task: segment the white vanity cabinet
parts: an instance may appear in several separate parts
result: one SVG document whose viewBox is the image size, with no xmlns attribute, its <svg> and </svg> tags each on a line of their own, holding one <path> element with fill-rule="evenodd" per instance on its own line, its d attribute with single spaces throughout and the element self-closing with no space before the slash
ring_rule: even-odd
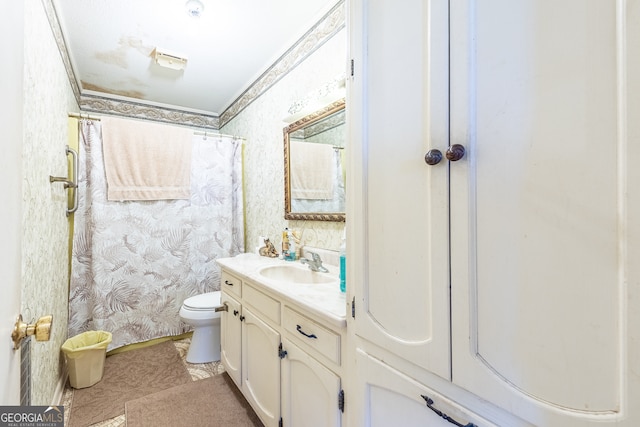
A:
<svg viewBox="0 0 640 427">
<path fill-rule="evenodd" d="M 422 388 L 440 396 L 433 406 L 464 425 L 571 427 L 640 426 L 640 264 L 633 262 L 640 252 L 640 179 L 636 165 L 640 159 L 640 1 L 560 0 L 554 2 L 495 0 L 471 1 L 463 0 L 351 0 L 349 17 L 353 75 L 349 82 L 350 145 L 348 218 L 357 218 L 348 225 L 348 289 L 355 306 L 355 318 L 349 326 L 349 340 L 356 347 L 357 425 L 382 425 L 415 416 L 400 425 L 450 425 L 447 420 L 430 424 L 435 412 L 421 401 Z M 383 409 L 377 403 L 394 402 Z"/>
<path fill-rule="evenodd" d="M 225 367 L 225 370 L 239 388 L 242 386 L 241 374 L 242 354 L 242 324 L 241 317 L 242 315 L 240 303 L 226 292 L 222 292 L 221 297 L 221 303 L 227 305 L 227 311 L 221 313 L 221 361 Z M 238 284 L 242 283 L 238 278 Z"/>
<path fill-rule="evenodd" d="M 280 303 L 259 291 L 236 275 L 224 270 L 221 276 L 221 302 L 227 305 L 227 310 L 221 315 L 221 359 L 226 371 L 241 391 L 266 426 L 278 426 L 280 419 L 280 359 L 279 355 L 280 335 L 273 325 L 274 317 L 279 324 L 279 315 Z"/>
<path fill-rule="evenodd" d="M 280 420 L 280 360 L 279 356 L 280 334 L 272 327 L 245 306 L 243 310 L 242 341 L 242 392 L 266 426 L 277 426 Z"/>
<path fill-rule="evenodd" d="M 328 321 L 319 313 L 310 313 L 306 302 L 298 302 L 295 292 L 306 285 L 298 285 L 289 292 L 282 288 L 275 290 L 257 280 L 255 274 L 256 266 L 269 261 L 249 257 L 249 261 L 241 262 L 231 258 L 218 261 L 223 266 L 222 279 L 222 302 L 228 305 L 227 311 L 223 313 L 221 321 L 221 356 L 225 368 L 252 407 L 266 426 L 325 426 L 338 427 L 342 425 L 344 395 L 342 389 L 343 361 L 345 326 L 344 313 L 341 321 Z M 342 309 L 344 310 L 344 296 L 340 296 Z M 310 292 L 317 297 L 317 287 Z M 225 281 L 234 284 L 225 286 Z"/>
</svg>

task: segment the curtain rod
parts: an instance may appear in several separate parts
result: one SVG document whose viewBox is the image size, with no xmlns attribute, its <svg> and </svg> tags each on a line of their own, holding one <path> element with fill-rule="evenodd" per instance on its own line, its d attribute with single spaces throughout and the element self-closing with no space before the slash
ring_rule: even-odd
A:
<svg viewBox="0 0 640 427">
<path fill-rule="evenodd" d="M 233 135 L 230 135 L 218 133 L 203 131 L 194 131 L 194 135 L 201 136 L 203 136 L 205 140 L 208 136 L 215 137 L 225 137 L 242 140 L 245 142 L 246 138 Z"/>
<path fill-rule="evenodd" d="M 206 138 L 207 136 L 216 137 L 227 137 L 241 140 L 246 141 L 246 138 L 241 137 L 233 135 L 228 135 L 214 132 L 200 131 L 194 130 L 194 135 L 203 136 Z M 69 112 L 68 117 L 81 119 L 85 119 L 99 121 L 102 119 L 100 117 L 94 116 L 87 114 Z"/>
<path fill-rule="evenodd" d="M 70 112 L 69 114 L 68 112 L 68 117 L 74 118 L 85 119 L 100 121 L 101 119 L 100 117 L 92 116 L 88 114 L 76 113 Z"/>
</svg>

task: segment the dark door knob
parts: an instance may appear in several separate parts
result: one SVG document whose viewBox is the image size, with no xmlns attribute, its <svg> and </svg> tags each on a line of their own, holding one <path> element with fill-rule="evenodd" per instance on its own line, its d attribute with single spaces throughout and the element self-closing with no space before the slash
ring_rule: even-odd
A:
<svg viewBox="0 0 640 427">
<path fill-rule="evenodd" d="M 465 153 L 465 147 L 459 144 L 453 144 L 447 149 L 445 154 L 447 159 L 451 161 L 457 161 L 464 157 Z"/>
<path fill-rule="evenodd" d="M 429 165 L 435 165 L 439 163 L 442 160 L 443 156 L 441 151 L 437 149 L 430 149 L 425 155 L 425 162 Z"/>
</svg>

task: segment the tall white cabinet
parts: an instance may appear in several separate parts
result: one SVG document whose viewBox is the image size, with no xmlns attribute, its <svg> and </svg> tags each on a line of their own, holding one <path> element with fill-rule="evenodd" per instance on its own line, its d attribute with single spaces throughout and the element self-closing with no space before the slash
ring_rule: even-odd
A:
<svg viewBox="0 0 640 427">
<path fill-rule="evenodd" d="M 443 425 L 579 427 L 610 425 L 629 427 L 640 424 L 640 163 L 640 0 L 481 0 L 350 0 L 352 76 L 349 83 L 350 156 L 349 193 L 349 297 L 356 307 L 349 328 L 355 366 L 351 380 L 356 391 L 353 423 L 360 425 Z"/>
</svg>

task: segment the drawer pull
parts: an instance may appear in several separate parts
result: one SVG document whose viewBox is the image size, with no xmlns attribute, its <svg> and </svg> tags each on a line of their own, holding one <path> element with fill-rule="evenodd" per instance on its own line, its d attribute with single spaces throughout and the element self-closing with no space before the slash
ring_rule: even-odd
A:
<svg viewBox="0 0 640 427">
<path fill-rule="evenodd" d="M 299 333 L 309 338 L 313 339 L 317 339 L 317 336 L 314 334 L 308 334 L 303 331 L 301 326 L 299 325 L 297 325 L 297 328 L 296 328 Z"/>
<path fill-rule="evenodd" d="M 226 279 L 224 283 L 227 285 L 232 286 L 234 285 L 234 284 L 230 282 L 227 280 Z"/>
<path fill-rule="evenodd" d="M 439 416 L 443 418 L 456 426 L 461 427 L 478 427 L 477 425 L 472 423 L 468 423 L 463 425 L 444 413 L 437 409 L 433 406 L 434 402 L 432 399 L 425 395 L 420 396 L 425 400 L 427 407 L 433 411 Z"/>
</svg>

